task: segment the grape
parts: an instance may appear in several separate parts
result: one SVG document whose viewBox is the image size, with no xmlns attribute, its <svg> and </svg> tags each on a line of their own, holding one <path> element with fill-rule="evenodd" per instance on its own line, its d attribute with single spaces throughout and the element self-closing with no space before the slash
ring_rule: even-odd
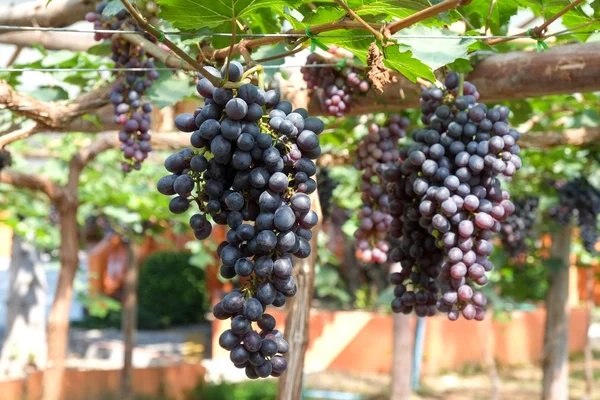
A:
<svg viewBox="0 0 600 400">
<path fill-rule="evenodd" d="M 370 90 L 370 84 L 366 81 L 364 71 L 355 68 L 349 67 L 338 69 L 334 67 L 328 68 L 324 68 L 304 67 L 301 71 L 309 89 L 314 90 L 318 88 L 323 88 L 321 101 L 322 99 L 323 109 L 332 115 L 339 117 L 344 115 L 351 107 L 352 101 Z M 308 56 L 307 61 L 307 65 L 314 65 L 322 63 L 318 55 L 314 53 Z M 339 47 L 332 52 L 338 57 L 349 59 L 355 57 L 352 53 L 346 52 L 342 55 L 338 54 Z M 292 110 L 291 105 L 285 109 L 287 115 Z M 317 132 L 317 130 L 313 130 L 317 135 L 322 132 L 322 129 Z M 311 129 L 311 127 L 305 127 L 305 129 Z M 335 47 L 330 46 L 330 49 Z"/>
<path fill-rule="evenodd" d="M 502 190 L 497 175 L 512 176 L 521 165 L 516 142 L 521 135 L 509 128 L 506 121 L 509 111 L 502 107 L 489 108 L 477 102 L 479 95 L 475 86 L 468 82 L 464 83 L 464 96 L 457 96 L 458 74 L 450 73 L 446 80 L 447 88 L 429 88 L 422 91 L 421 102 L 422 120 L 426 127 L 414 131 L 411 136 L 416 144 L 400 149 L 398 163 L 387 163 L 382 175 L 390 204 L 391 226 L 389 233 L 391 262 L 400 262 L 402 269 L 391 281 L 396 286 L 392 306 L 394 312 L 410 313 L 414 310 L 419 316 L 434 315 L 437 309 L 446 313 L 451 320 L 457 320 L 461 314 L 467 319 L 483 320 L 484 316 L 485 296 L 473 290 L 473 284 L 482 285 L 488 282 L 486 273 L 494 267 L 488 257 L 492 250 L 491 234 L 506 228 L 502 224 L 515 211 L 507 192 Z M 374 226 L 374 211 L 369 206 L 360 210 L 361 230 Z M 359 146 L 356 156 L 368 159 L 374 151 L 374 147 L 362 150 Z M 357 236 L 357 247 L 368 249 L 368 242 L 360 232 Z M 372 190 L 368 182 L 360 188 Z"/>
</svg>

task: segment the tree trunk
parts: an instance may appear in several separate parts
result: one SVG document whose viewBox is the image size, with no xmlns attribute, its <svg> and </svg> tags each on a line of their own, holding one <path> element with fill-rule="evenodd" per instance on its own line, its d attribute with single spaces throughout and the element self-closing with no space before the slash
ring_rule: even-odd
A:
<svg viewBox="0 0 600 400">
<path fill-rule="evenodd" d="M 63 384 L 65 361 L 67 355 L 69 320 L 69 314 L 73 293 L 73 282 L 78 266 L 78 238 L 77 205 L 72 202 L 65 201 L 57 207 L 60 219 L 60 254 L 61 266 L 54 301 L 50 313 L 48 323 L 48 366 L 43 377 L 43 400 L 60 400 Z"/>
<path fill-rule="evenodd" d="M 391 400 L 406 400 L 410 399 L 411 393 L 411 375 L 413 352 L 414 331 L 411 328 L 411 322 L 412 316 L 403 314 L 394 314 L 393 333 L 392 389 Z"/>
<path fill-rule="evenodd" d="M 561 228 L 561 230 L 552 234 L 551 257 L 560 262 L 560 265 L 552 265 L 548 270 L 549 286 L 546 301 L 547 314 L 542 358 L 543 378 L 542 400 L 568 400 L 568 343 L 569 307 L 568 303 L 571 227 L 568 225 Z"/>
<path fill-rule="evenodd" d="M 46 362 L 46 332 L 45 328 L 46 294 L 47 283 L 44 269 L 39 260 L 36 249 L 18 236 L 14 234 L 10 267 L 10 283 L 7 303 L 6 332 L 2 353 L 0 357 L 0 371 L 5 378 L 22 378 L 28 366 L 34 366 L 38 369 L 44 369 Z"/>
<path fill-rule="evenodd" d="M 586 328 L 586 340 L 584 352 L 585 389 L 584 400 L 592 400 L 594 376 L 593 378 L 593 353 L 592 344 L 590 338 L 590 329 L 592 322 L 592 315 L 595 304 L 594 303 L 594 270 L 592 266 L 587 268 L 586 275 L 586 290 L 587 300 L 586 298 L 588 324 Z"/>
<path fill-rule="evenodd" d="M 310 195 L 312 202 L 312 208 L 317 214 L 319 218 L 319 224 L 313 228 L 313 236 L 310 242 L 312 251 L 310 256 L 305 259 L 294 259 L 295 265 L 295 276 L 297 287 L 297 292 L 295 296 L 288 299 L 286 307 L 287 314 L 285 328 L 285 338 L 289 344 L 289 350 L 287 354 L 288 368 L 280 378 L 277 400 L 302 400 L 304 362 L 305 354 L 308 346 L 310 309 L 314 286 L 315 266 L 317 255 L 317 239 L 321 224 L 322 215 L 317 191 Z"/>
<path fill-rule="evenodd" d="M 138 273 L 138 261 L 135 247 L 133 242 L 129 241 L 127 245 L 128 256 L 126 273 L 124 283 L 124 289 L 122 317 L 122 326 L 124 346 L 124 362 L 121 374 L 120 397 L 121 400 L 134 400 L 133 383 L 133 365 L 132 361 L 136 338 L 137 318 L 137 295 Z"/>
</svg>

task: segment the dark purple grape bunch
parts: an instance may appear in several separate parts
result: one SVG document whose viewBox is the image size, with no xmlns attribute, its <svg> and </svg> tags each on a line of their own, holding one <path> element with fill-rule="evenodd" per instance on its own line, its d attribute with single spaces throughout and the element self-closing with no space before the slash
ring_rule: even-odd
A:
<svg viewBox="0 0 600 400">
<path fill-rule="evenodd" d="M 406 137 L 406 130 L 410 124 L 409 120 L 393 114 L 387 122 L 386 127 L 380 128 L 375 122 L 368 125 L 368 134 L 364 136 L 358 144 L 354 166 L 358 170 L 363 172 L 360 186 L 362 206 L 358 214 L 359 226 L 354 235 L 356 239 L 357 248 L 355 254 L 358 259 L 366 263 L 374 262 L 382 264 L 387 261 L 387 254 L 389 247 L 386 237 L 393 219 L 389 212 L 389 196 L 382 184 L 381 171 L 384 166 L 398 160 L 399 154 L 397 149 L 399 139 Z"/>
<path fill-rule="evenodd" d="M 318 223 L 317 214 L 311 210 L 311 199 L 308 195 L 316 190 L 314 160 L 321 154 L 319 135 L 324 129 L 323 121 L 309 117 L 306 109 L 295 109 L 274 90 L 265 91 L 246 82 L 233 89 L 213 86 L 207 78 L 200 78 L 196 88 L 204 100 L 204 105 L 193 113 L 177 115 L 175 126 L 183 132 L 192 132 L 190 139 L 192 146 L 168 157 L 164 165 L 171 174 L 160 179 L 157 186 L 160 193 L 174 196 L 169 203 L 170 211 L 177 214 L 185 213 L 194 202 L 199 211 L 191 217 L 190 224 L 197 239 L 203 240 L 211 236 L 212 226 L 209 217 L 215 223 L 229 226 L 225 241 L 216 248 L 221 261 L 220 275 L 226 279 L 239 279 L 241 287 L 225 296 L 213 309 L 214 318 L 224 320 L 231 319 L 231 328 L 223 333 L 219 340 L 221 347 L 231 351 L 231 360 L 238 368 L 244 368 L 249 379 L 281 376 L 287 365 L 284 356 L 289 346 L 276 327 L 275 319 L 265 312 L 268 306 L 283 307 L 287 298 L 295 295 L 297 288 L 293 275 L 293 257 L 305 258 L 311 255 L 312 228 Z M 243 76 L 243 66 L 231 61 L 228 76 L 229 82 L 238 83 Z M 226 71 L 205 67 L 214 76 L 221 80 Z"/>
<path fill-rule="evenodd" d="M 384 172 L 388 189 L 394 196 L 390 201 L 390 209 L 403 214 L 392 224 L 391 235 L 400 238 L 391 254 L 391 260 L 401 262 L 402 272 L 392 275 L 392 282 L 397 285 L 396 297 L 392 305 L 393 311 L 410 312 L 413 306 L 419 316 L 425 315 L 425 307 L 416 307 L 431 304 L 433 298 L 424 296 L 441 289 L 441 296 L 435 305 L 439 311 L 447 313 L 450 320 L 456 320 L 461 314 L 467 319 L 484 320 L 487 299 L 477 288 L 486 284 L 488 279 L 486 273 L 494 268 L 489 256 L 493 249 L 491 236 L 501 230 L 501 224 L 515 211 L 509 193 L 502 189 L 499 176 L 512 177 L 521 166 L 520 149 L 516 143 L 520 136 L 519 132 L 510 128 L 507 121 L 510 111 L 504 106 L 489 108 L 484 104 L 477 103 L 478 93 L 474 85 L 464 82 L 469 94 L 458 95 L 459 77 L 452 72 L 445 80 L 446 88 L 430 88 L 423 91 L 421 100 L 422 120 L 427 126 L 411 133 L 415 144 L 400 150 L 401 164 Z M 419 296 L 418 291 L 406 289 L 408 285 L 419 288 L 424 294 Z M 431 241 L 442 255 L 432 251 Z"/>
<path fill-rule="evenodd" d="M 335 190 L 339 183 L 332 177 L 328 168 L 320 168 L 318 172 L 318 180 L 317 178 L 318 186 L 319 200 L 322 212 L 323 220 L 329 220 L 332 211 L 333 205 L 333 195 Z"/>
<path fill-rule="evenodd" d="M 565 225 L 569 223 L 574 215 L 576 222 L 580 229 L 580 236 L 586 251 L 592 254 L 597 254 L 595 247 L 598 240 L 598 224 L 597 219 L 600 212 L 600 193 L 585 177 L 581 177 L 556 185 L 558 189 L 559 204 L 549 210 L 550 215 L 561 224 Z"/>
<path fill-rule="evenodd" d="M 0 171 L 5 168 L 12 165 L 12 158 L 11 154 L 6 148 L 2 148 L 1 150 L 0 148 Z"/>
<path fill-rule="evenodd" d="M 530 237 L 533 227 L 537 219 L 537 215 L 539 204 L 539 198 L 535 196 L 526 196 L 513 199 L 515 210 L 502 224 L 500 232 L 500 236 L 503 248 L 511 258 L 516 259 L 527 253 L 528 249 L 526 239 Z"/>
<path fill-rule="evenodd" d="M 119 136 L 124 157 L 121 166 L 123 171 L 127 173 L 134 169 L 138 171 L 141 167 L 141 162 L 147 158 L 149 153 L 152 149 L 150 142 L 151 137 L 150 132 L 152 105 L 141 100 L 146 91 L 159 76 L 155 69 L 153 58 L 148 56 L 141 47 L 133 45 L 122 39 L 114 39 L 112 33 L 96 33 L 95 40 L 112 39 L 112 58 L 117 68 L 139 68 L 139 71 L 115 72 L 120 79 L 110 91 L 110 101 L 114 106 L 115 122 L 122 126 Z M 102 12 L 108 3 L 104 1 L 98 4 L 95 13 L 87 13 L 86 20 L 94 23 L 94 29 L 108 29 L 112 30 L 127 29 L 140 30 L 130 17 L 126 10 L 119 11 L 116 15 L 109 17 L 102 16 Z M 155 41 L 150 35 L 146 34 L 147 39 Z"/>
<path fill-rule="evenodd" d="M 349 111 L 353 100 L 358 96 L 363 95 L 370 90 L 370 85 L 366 78 L 365 73 L 359 69 L 348 66 L 340 67 L 335 66 L 327 67 L 317 67 L 324 62 L 315 52 L 308 56 L 307 61 L 308 67 L 301 68 L 301 71 L 309 89 L 320 91 L 322 107 L 326 111 L 333 116 L 342 117 Z M 355 55 L 342 48 L 331 46 L 329 51 L 337 56 L 342 53 L 341 59 L 352 59 Z"/>
</svg>

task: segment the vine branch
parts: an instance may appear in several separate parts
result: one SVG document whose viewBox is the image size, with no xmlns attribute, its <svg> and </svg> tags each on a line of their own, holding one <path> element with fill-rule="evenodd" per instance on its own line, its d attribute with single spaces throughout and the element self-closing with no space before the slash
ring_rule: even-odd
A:
<svg viewBox="0 0 600 400">
<path fill-rule="evenodd" d="M 200 64 L 175 44 L 165 37 L 164 32 L 163 32 L 149 23 L 128 0 L 121 0 L 122 3 L 136 22 L 138 26 L 164 44 L 178 56 L 192 66 L 216 87 L 220 86 L 219 79 L 211 74 Z"/>
<path fill-rule="evenodd" d="M 431 6 L 416 13 L 406 18 L 400 20 L 388 25 L 387 28 L 391 34 L 393 34 L 416 23 L 420 22 L 428 18 L 433 17 L 439 14 L 461 6 L 469 4 L 472 0 L 446 0 L 441 3 Z"/>
<path fill-rule="evenodd" d="M 7 134 L 0 136 L 0 150 L 4 148 L 6 145 L 15 141 L 23 139 L 43 130 L 36 123 L 31 126 L 21 128 Z"/>
<path fill-rule="evenodd" d="M 9 184 L 16 187 L 37 191 L 41 191 L 47 195 L 51 201 L 55 201 L 63 195 L 62 188 L 45 176 L 22 173 L 7 169 L 3 169 L 0 175 L 0 183 Z"/>
<path fill-rule="evenodd" d="M 542 24 L 531 29 L 531 34 L 532 33 L 534 37 L 542 38 L 547 28 L 551 24 L 567 12 L 574 8 L 586 0 L 576 0 L 566 6 Z M 527 37 L 529 32 L 525 31 L 508 38 L 490 39 L 484 42 L 489 45 L 493 45 L 510 41 L 520 37 Z"/>
<path fill-rule="evenodd" d="M 338 5 L 344 9 L 347 13 L 349 15 L 358 22 L 362 24 L 364 28 L 368 30 L 379 40 L 383 40 L 383 35 L 378 31 L 374 29 L 371 25 L 366 22 L 357 14 L 342 0 L 335 0 Z"/>
</svg>

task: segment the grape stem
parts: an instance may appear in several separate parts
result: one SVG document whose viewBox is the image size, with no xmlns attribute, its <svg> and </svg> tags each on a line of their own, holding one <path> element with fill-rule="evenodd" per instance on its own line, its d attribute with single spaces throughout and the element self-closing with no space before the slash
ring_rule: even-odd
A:
<svg viewBox="0 0 600 400">
<path fill-rule="evenodd" d="M 216 87 L 220 87 L 220 82 L 218 78 L 209 73 L 206 69 L 193 58 L 186 53 L 174 43 L 164 36 L 163 32 L 149 23 L 147 21 L 131 3 L 127 0 L 121 0 L 121 2 L 136 22 L 138 26 L 164 44 L 178 56 L 192 66 Z"/>
<path fill-rule="evenodd" d="M 233 52 L 233 48 L 235 44 L 236 38 L 237 20 L 234 16 L 234 21 L 236 22 L 232 24 L 232 30 L 231 43 L 229 49 L 229 51 L 226 62 L 226 67 L 223 79 L 226 81 L 228 81 L 230 66 L 230 64 Z M 232 0 L 232 11 L 234 8 L 234 0 Z"/>
<path fill-rule="evenodd" d="M 360 23 L 378 39 L 376 40 L 383 40 L 383 35 L 369 24 L 366 22 L 359 16 L 342 0 L 335 0 L 338 5 L 344 9 L 347 13 L 349 15 L 358 22 Z"/>
<path fill-rule="evenodd" d="M 460 73 L 459 76 L 458 92 L 457 95 L 459 96 L 463 96 L 464 92 L 464 73 Z"/>
</svg>

